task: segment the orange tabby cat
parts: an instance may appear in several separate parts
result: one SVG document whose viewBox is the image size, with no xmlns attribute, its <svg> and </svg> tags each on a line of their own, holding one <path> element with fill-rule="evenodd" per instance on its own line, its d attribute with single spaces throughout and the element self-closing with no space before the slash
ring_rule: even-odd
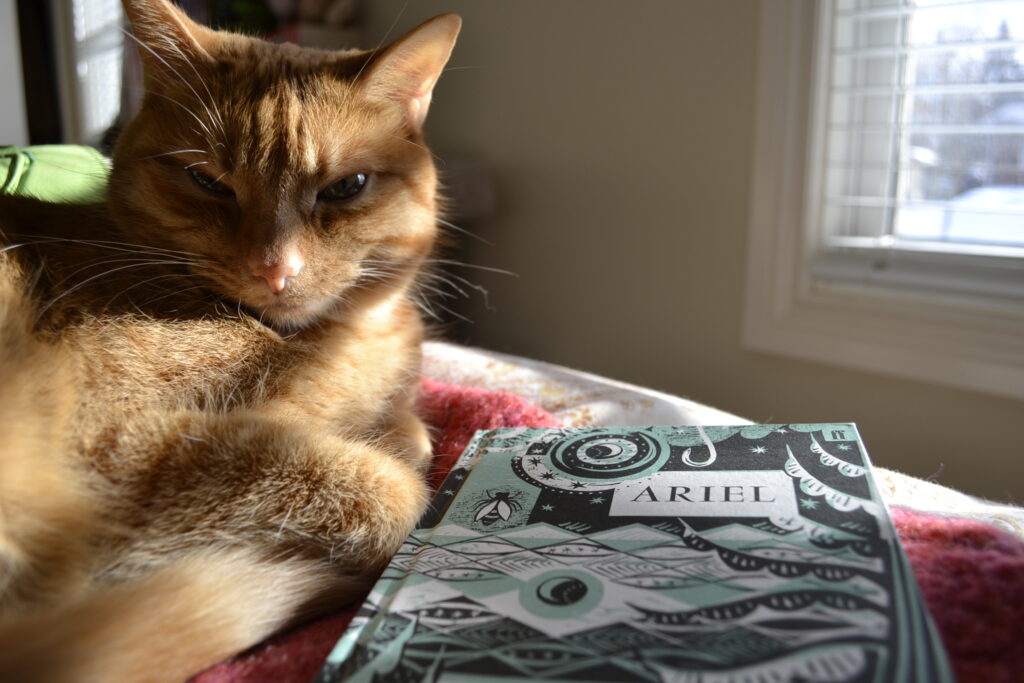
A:
<svg viewBox="0 0 1024 683">
<path fill-rule="evenodd" d="M 423 474 L 430 456 L 427 431 L 414 413 L 422 326 L 410 292 L 435 243 L 436 174 L 421 132 L 434 85 L 452 49 L 461 21 L 454 15 L 437 16 L 385 49 L 338 53 L 271 44 L 198 26 L 167 0 L 124 0 L 144 62 L 146 94 L 140 113 L 125 129 L 115 151 L 106 204 L 78 208 L 0 196 L 0 228 L 7 246 L 0 262 L 0 678 L 4 680 L 179 680 L 258 641 L 287 623 L 346 601 L 375 577 L 421 514 L 427 495 Z"/>
</svg>

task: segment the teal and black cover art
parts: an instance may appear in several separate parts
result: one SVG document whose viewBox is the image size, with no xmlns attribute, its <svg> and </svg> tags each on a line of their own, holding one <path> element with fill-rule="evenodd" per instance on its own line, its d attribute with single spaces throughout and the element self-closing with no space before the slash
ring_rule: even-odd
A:
<svg viewBox="0 0 1024 683">
<path fill-rule="evenodd" d="M 840 682 L 953 681 L 945 657 L 870 474 L 869 460 L 852 424 L 793 424 L 716 427 L 669 427 L 496 430 L 478 433 L 439 491 L 433 506 L 394 558 L 320 674 L 319 681 L 662 681 L 704 683 L 791 681 Z"/>
</svg>

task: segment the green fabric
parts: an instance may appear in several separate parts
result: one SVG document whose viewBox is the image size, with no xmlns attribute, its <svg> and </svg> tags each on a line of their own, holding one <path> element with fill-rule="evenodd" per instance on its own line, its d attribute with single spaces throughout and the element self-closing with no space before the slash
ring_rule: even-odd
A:
<svg viewBox="0 0 1024 683">
<path fill-rule="evenodd" d="M 103 202 L 109 171 L 109 162 L 98 151 L 90 147 L 71 145 L 41 145 L 22 148 L 10 146 L 0 148 L 0 192 L 33 197 L 47 202 L 79 204 Z"/>
</svg>

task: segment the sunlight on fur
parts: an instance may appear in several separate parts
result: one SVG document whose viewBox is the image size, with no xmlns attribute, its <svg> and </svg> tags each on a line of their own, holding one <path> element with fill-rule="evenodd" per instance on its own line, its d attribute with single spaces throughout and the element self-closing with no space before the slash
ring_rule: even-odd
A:
<svg viewBox="0 0 1024 683">
<path fill-rule="evenodd" d="M 297 621 L 337 607 L 366 588 L 404 539 L 426 505 L 430 439 L 415 411 L 423 330 L 416 296 L 437 243 L 437 175 L 422 130 L 435 84 L 452 50 L 461 22 L 454 14 L 435 17 L 384 49 L 335 53 L 275 44 L 200 27 L 167 0 L 124 0 L 144 65 L 146 93 L 140 113 L 125 128 L 115 150 L 106 204 L 88 206 L 48 204 L 23 197 L 0 196 L 0 227 L 5 245 L 0 264 L 0 440 L 0 679 L 26 681 L 179 681 Z"/>
</svg>

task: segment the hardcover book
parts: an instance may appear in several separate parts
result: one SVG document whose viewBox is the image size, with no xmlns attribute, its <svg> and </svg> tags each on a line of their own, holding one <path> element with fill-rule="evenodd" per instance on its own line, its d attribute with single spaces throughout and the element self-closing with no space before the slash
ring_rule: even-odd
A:
<svg viewBox="0 0 1024 683">
<path fill-rule="evenodd" d="M 869 460 L 854 424 L 792 424 L 715 427 L 665 427 L 495 430 L 478 433 L 446 479 L 431 508 L 391 562 L 350 627 L 328 659 L 318 681 L 658 681 L 705 683 L 791 681 L 953 682 L 944 653 L 871 476 Z"/>
</svg>

